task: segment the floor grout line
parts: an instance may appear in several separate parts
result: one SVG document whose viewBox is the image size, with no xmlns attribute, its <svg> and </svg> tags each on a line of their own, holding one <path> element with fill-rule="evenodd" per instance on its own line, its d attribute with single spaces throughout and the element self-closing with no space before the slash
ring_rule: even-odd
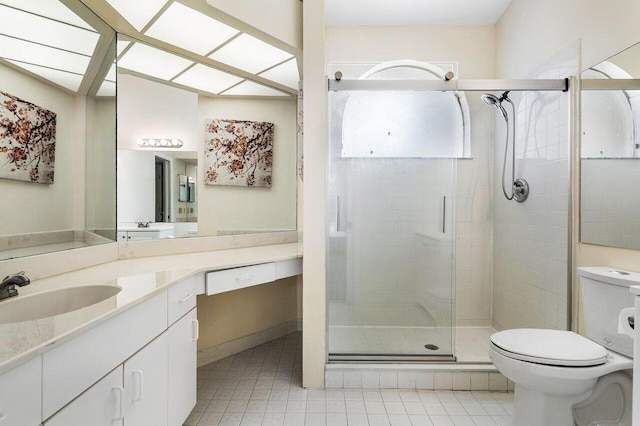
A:
<svg viewBox="0 0 640 426">
<path fill-rule="evenodd" d="M 402 425 L 411 426 L 426 425 L 430 426 L 451 425 L 511 425 L 511 419 L 513 394 L 504 392 L 474 391 L 441 391 L 366 389 L 302 389 L 302 344 L 301 333 L 297 332 L 282 338 L 266 343 L 204 366 L 198 369 L 198 401 L 184 426 L 207 426 L 211 425 L 242 426 L 258 425 L 271 426 L 353 426 Z"/>
</svg>

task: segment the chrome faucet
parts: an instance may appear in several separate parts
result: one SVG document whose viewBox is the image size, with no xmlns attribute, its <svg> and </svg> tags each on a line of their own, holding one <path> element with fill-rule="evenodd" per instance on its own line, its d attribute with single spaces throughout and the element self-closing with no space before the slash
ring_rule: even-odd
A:
<svg viewBox="0 0 640 426">
<path fill-rule="evenodd" d="M 30 279 L 25 275 L 23 270 L 19 272 L 8 276 L 4 278 L 0 284 L 0 300 L 16 296 L 18 295 L 18 291 L 16 285 L 21 287 L 30 284 Z"/>
</svg>

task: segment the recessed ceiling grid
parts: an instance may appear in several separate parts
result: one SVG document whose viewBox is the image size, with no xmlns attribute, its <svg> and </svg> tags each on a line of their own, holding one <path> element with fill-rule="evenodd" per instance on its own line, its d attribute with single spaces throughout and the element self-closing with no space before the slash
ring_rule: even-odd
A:
<svg viewBox="0 0 640 426">
<path fill-rule="evenodd" d="M 228 25 L 179 1 L 153 0 L 146 11 L 142 10 L 144 2 L 137 2 L 135 7 L 127 0 L 105 0 L 125 19 L 140 32 L 139 40 L 132 36 L 129 45 L 120 48 L 122 41 L 118 42 L 119 59 L 118 66 L 129 71 L 215 95 L 224 94 L 238 95 L 236 87 L 242 86 L 246 96 L 292 96 L 297 87 L 299 77 L 296 59 L 294 55 Z M 283 68 L 275 78 L 269 78 L 269 71 L 291 61 L 296 65 Z M 159 45 L 176 47 L 173 54 L 149 45 L 154 44 L 151 39 L 160 41 Z M 273 81 L 275 88 L 268 87 L 265 80 Z M 188 53 L 182 56 L 174 54 L 181 51 Z M 289 74 L 286 79 L 281 77 L 283 73 Z M 285 87 L 293 90 L 283 91 Z M 144 23 L 142 17 L 149 20 Z M 151 49 L 157 51 L 151 55 Z"/>
<path fill-rule="evenodd" d="M 3 24 L 0 28 L 0 58 L 7 62 L 74 92 L 78 91 L 101 35 L 69 9 L 59 2 L 28 2 L 12 0 L 0 0 L 0 14 L 3 18 Z"/>
</svg>

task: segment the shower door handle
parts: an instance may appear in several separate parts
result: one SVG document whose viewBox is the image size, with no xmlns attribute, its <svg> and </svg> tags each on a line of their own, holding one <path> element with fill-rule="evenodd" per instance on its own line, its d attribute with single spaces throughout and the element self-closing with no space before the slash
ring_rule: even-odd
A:
<svg viewBox="0 0 640 426">
<path fill-rule="evenodd" d="M 341 216 L 340 201 L 340 197 L 338 194 L 337 198 L 336 211 L 336 232 L 340 232 L 341 230 Z"/>
<path fill-rule="evenodd" d="M 442 233 L 445 234 L 446 232 L 446 196 L 443 196 L 443 200 L 442 217 Z"/>
</svg>

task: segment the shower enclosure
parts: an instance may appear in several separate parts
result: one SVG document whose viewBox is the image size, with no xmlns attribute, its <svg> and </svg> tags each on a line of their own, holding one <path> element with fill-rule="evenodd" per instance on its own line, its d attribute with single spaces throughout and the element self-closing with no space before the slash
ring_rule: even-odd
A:
<svg viewBox="0 0 640 426">
<path fill-rule="evenodd" d="M 456 186 L 458 162 L 471 157 L 471 116 L 464 90 L 479 92 L 473 102 L 481 104 L 480 93 L 487 91 L 566 90 L 566 80 L 481 81 L 447 81 L 456 70 L 455 64 L 432 64 L 409 61 L 394 61 L 375 66 L 364 73 L 344 72 L 344 79 L 329 80 L 329 137 L 327 227 L 328 356 L 330 361 L 455 361 L 456 305 Z"/>
<path fill-rule="evenodd" d="M 453 336 L 455 261 L 455 199 L 456 159 L 469 153 L 468 107 L 463 93 L 389 90 L 373 91 L 330 91 L 330 134 L 328 240 L 329 355 L 331 360 L 453 360 Z M 402 63 L 393 62 L 374 67 L 361 79 L 444 79 L 447 70 L 418 62 Z"/>
</svg>

